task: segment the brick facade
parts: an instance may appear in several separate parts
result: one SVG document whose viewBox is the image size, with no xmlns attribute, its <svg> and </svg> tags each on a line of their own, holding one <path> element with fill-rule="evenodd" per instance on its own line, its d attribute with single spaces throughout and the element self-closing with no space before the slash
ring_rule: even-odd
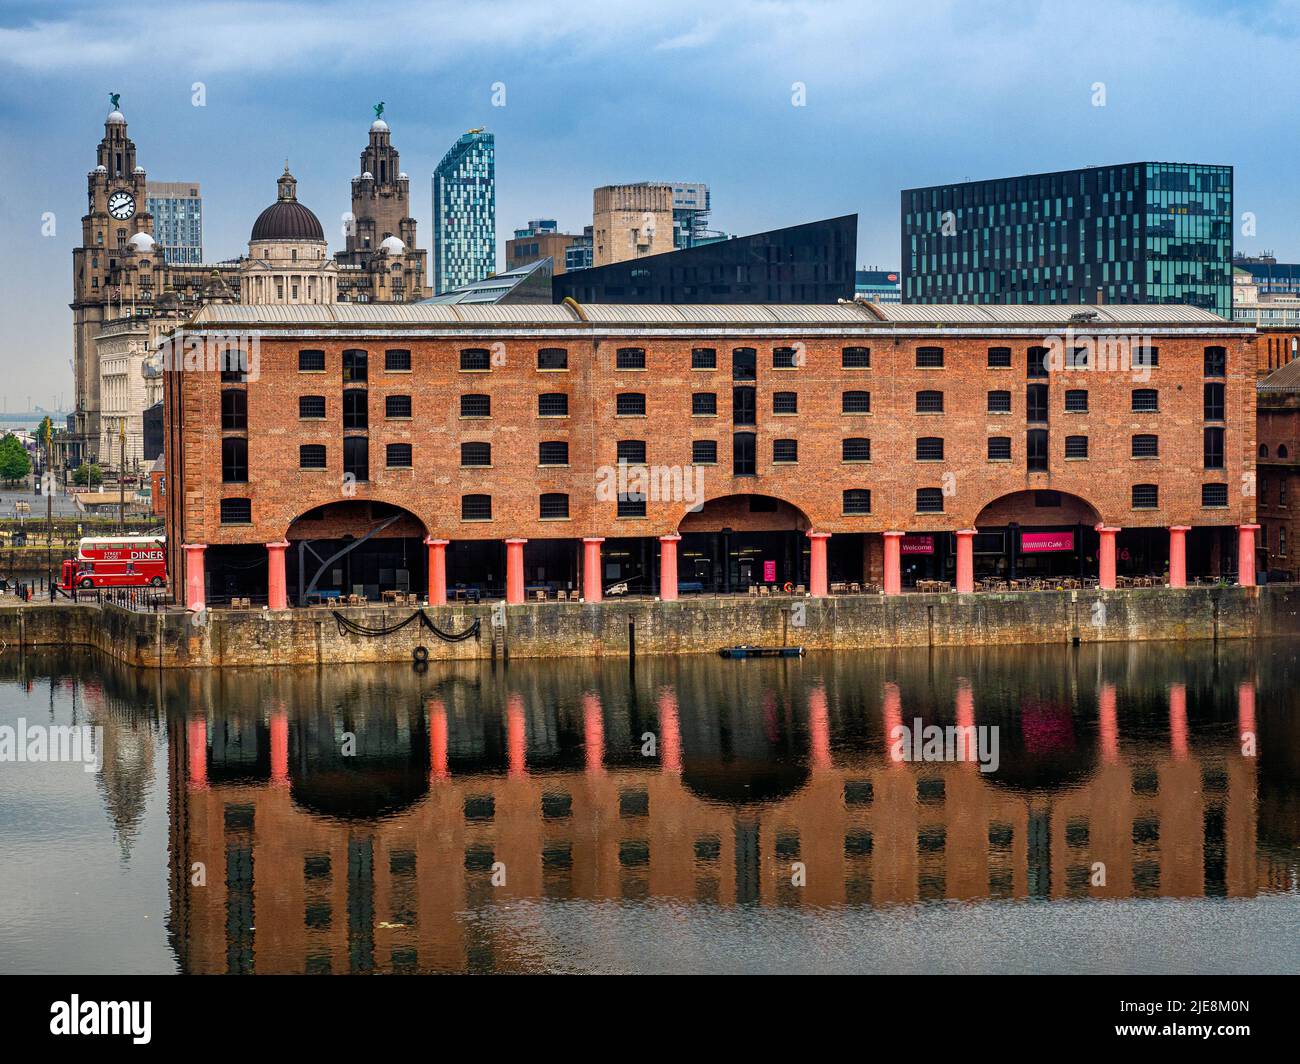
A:
<svg viewBox="0 0 1300 1064">
<path fill-rule="evenodd" d="M 1248 525 L 1256 516 L 1247 485 L 1256 455 L 1254 331 L 1187 308 L 1103 308 L 1104 319 L 1073 327 L 1103 337 L 1140 333 L 1158 352 L 1158 366 L 1143 371 L 1074 369 L 1028 378 L 1029 351 L 1065 329 L 1069 308 L 866 307 L 546 307 L 212 307 L 194 320 L 191 335 L 258 335 L 257 379 L 222 382 L 218 373 L 170 370 L 167 381 L 168 536 L 175 574 L 181 543 L 260 544 L 282 540 L 301 515 L 324 504 L 375 502 L 409 510 L 428 535 L 457 542 L 661 536 L 694 529 L 753 531 L 774 527 L 832 533 L 939 533 L 991 524 L 1107 524 L 1122 529 Z M 366 350 L 369 478 L 348 486 L 343 473 L 343 352 Z M 601 472 L 617 466 L 619 441 L 645 441 L 645 463 L 659 471 L 673 498 L 648 498 L 644 516 L 618 516 L 616 501 L 598 492 Z M 733 386 L 753 387 L 755 450 L 754 475 L 735 475 L 733 464 Z M 222 435 L 248 440 L 248 484 L 222 484 Z M 246 391 L 247 429 L 222 433 L 222 390 Z M 1026 468 L 1028 429 L 1048 430 L 1046 470 Z M 1203 429 L 1224 429 L 1223 469 L 1205 470 Z M 737 496 L 772 497 L 792 507 L 790 522 L 769 511 L 750 513 Z M 491 496 L 491 520 L 464 520 L 460 500 L 471 493 Z M 733 350 L 755 349 L 756 381 L 732 381 Z M 251 522 L 221 523 L 221 498 L 251 499 Z M 462 468 L 461 443 L 491 444 L 490 467 Z M 1028 385 L 1046 385 L 1046 424 L 1027 421 Z M 539 444 L 552 441 L 568 444 L 568 466 L 540 466 Z M 1224 385 L 1223 419 L 1206 421 L 1206 383 Z M 568 519 L 541 517 L 542 494 L 568 495 Z M 325 446 L 325 469 L 299 469 L 301 444 Z M 490 417 L 462 417 L 462 395 L 488 395 Z M 692 466 L 692 441 L 716 441 L 717 463 Z M 845 438 L 870 439 L 870 461 L 844 461 Z M 870 513 L 846 513 L 844 491 L 869 489 Z M 301 396 L 324 396 L 323 420 L 299 419 Z M 386 447 L 411 444 L 410 468 L 386 468 Z M 538 369 L 538 351 L 565 349 L 568 369 Z M 1133 458 L 1133 435 L 1157 435 L 1157 457 Z M 542 394 L 566 396 L 568 416 L 541 416 Z M 870 412 L 843 413 L 844 392 L 869 392 Z M 644 395 L 645 416 L 618 414 L 619 394 Z M 944 512 L 919 512 L 917 490 L 938 489 Z M 1156 484 L 1157 505 L 1135 510 L 1133 486 Z M 1206 377 L 1206 347 L 1225 350 L 1224 375 Z M 386 418 L 387 396 L 410 397 L 410 418 Z M 410 371 L 386 371 L 386 350 L 410 350 Z M 1133 412 L 1133 391 L 1157 391 L 1157 412 Z M 300 350 L 324 351 L 324 371 L 299 371 Z M 844 348 L 869 348 L 869 368 L 844 368 Z M 918 392 L 942 392 L 942 412 L 917 412 Z M 489 369 L 461 369 L 463 350 L 487 351 Z M 942 439 L 942 459 L 918 459 L 917 440 Z M 643 349 L 645 369 L 619 368 L 619 350 Z M 797 461 L 774 462 L 776 440 L 797 440 Z M 990 436 L 1010 438 L 1010 460 L 989 459 Z M 1066 458 L 1066 436 L 1087 436 L 1087 458 Z M 1226 504 L 1202 505 L 1206 483 L 1226 485 Z M 1086 412 L 1066 412 L 1065 391 L 1087 390 Z M 693 414 L 695 393 L 716 395 L 716 414 Z M 1010 412 L 990 413 L 990 391 L 1010 392 Z M 694 348 L 716 352 L 715 368 L 692 368 Z M 990 348 L 1010 348 L 1010 367 L 990 367 Z M 794 413 L 779 413 L 778 393 L 795 393 Z M 1058 507 L 1043 508 L 1041 491 L 1064 493 Z M 710 505 L 694 514 L 696 476 Z M 874 549 L 868 539 L 860 552 L 868 571 Z"/>
</svg>

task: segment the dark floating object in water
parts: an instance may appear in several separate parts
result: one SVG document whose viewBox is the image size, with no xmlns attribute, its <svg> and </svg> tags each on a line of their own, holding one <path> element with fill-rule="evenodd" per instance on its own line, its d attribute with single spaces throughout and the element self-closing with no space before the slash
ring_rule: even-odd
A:
<svg viewBox="0 0 1300 1064">
<path fill-rule="evenodd" d="M 731 659 L 762 658 L 783 658 L 802 657 L 804 653 L 804 647 L 763 647 L 747 645 L 720 648 L 719 653 L 721 657 Z"/>
</svg>

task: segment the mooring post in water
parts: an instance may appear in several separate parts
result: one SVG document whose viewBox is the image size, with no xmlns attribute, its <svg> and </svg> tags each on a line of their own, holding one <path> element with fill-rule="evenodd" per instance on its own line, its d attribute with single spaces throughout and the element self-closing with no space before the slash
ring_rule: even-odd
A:
<svg viewBox="0 0 1300 1064">
<path fill-rule="evenodd" d="M 636 653 L 636 636 L 635 621 L 632 615 L 628 615 L 628 652 L 630 664 L 634 665 Z"/>
</svg>

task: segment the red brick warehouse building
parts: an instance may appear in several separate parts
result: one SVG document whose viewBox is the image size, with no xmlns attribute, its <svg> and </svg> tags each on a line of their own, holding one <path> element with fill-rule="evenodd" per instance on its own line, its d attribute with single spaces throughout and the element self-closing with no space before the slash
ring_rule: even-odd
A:
<svg viewBox="0 0 1300 1064">
<path fill-rule="evenodd" d="M 750 584 L 804 585 L 817 596 L 835 582 L 868 582 L 894 594 L 923 578 L 951 578 L 962 592 L 981 576 L 1099 576 L 1104 588 L 1125 572 L 1163 576 L 1176 586 L 1197 575 L 1254 577 L 1255 344 L 1253 329 L 1187 306 L 976 306 L 843 304 L 831 306 L 577 305 L 418 305 L 209 306 L 190 323 L 188 341 L 246 351 L 248 374 L 175 355 L 166 376 L 167 528 L 172 577 L 191 607 L 243 594 L 279 607 L 323 594 L 426 590 L 431 602 L 476 595 L 520 601 L 540 590 L 580 590 L 589 602 L 616 584 L 669 599 L 681 591 L 744 591 Z"/>
</svg>

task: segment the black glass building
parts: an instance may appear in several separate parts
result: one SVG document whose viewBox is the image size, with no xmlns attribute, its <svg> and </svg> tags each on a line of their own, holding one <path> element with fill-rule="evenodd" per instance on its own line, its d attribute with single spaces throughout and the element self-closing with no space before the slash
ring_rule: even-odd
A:
<svg viewBox="0 0 1300 1064">
<path fill-rule="evenodd" d="M 854 297 L 857 226 L 857 214 L 853 214 L 561 274 L 553 278 L 552 290 L 555 303 L 569 296 L 581 303 L 690 303 L 713 304 L 758 303 L 807 304 L 830 303 Z"/>
<path fill-rule="evenodd" d="M 918 303 L 1177 303 L 1195 305 L 1230 318 L 1232 302 L 1233 167 L 1182 163 L 1143 162 L 905 190 L 901 194 L 903 301 Z"/>
</svg>

